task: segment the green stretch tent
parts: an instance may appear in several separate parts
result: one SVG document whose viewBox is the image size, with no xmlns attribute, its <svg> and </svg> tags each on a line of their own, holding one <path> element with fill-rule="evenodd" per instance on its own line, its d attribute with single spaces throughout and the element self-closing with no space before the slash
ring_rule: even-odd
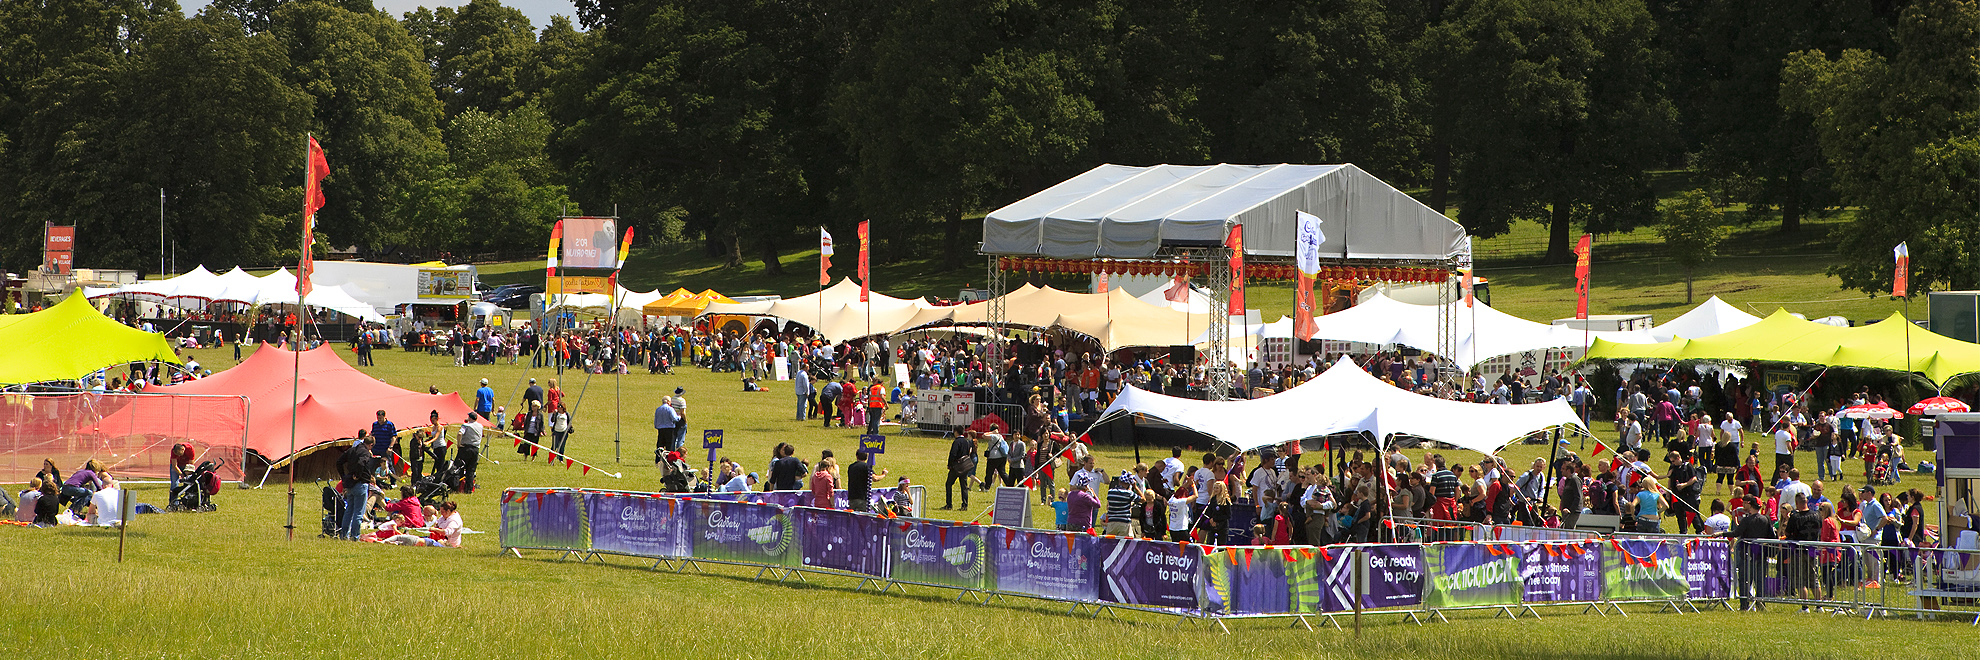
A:
<svg viewBox="0 0 1980 660">
<path fill-rule="evenodd" d="M 1666 342 L 1647 344 L 1624 344 L 1595 339 L 1585 358 L 1590 359 L 1634 360 L 1751 360 L 1879 369 L 1921 373 L 1937 386 L 1960 374 L 1980 372 L 1980 345 L 1958 340 L 1914 327 L 1896 312 L 1880 323 L 1854 327 L 1838 327 L 1807 321 L 1780 310 L 1759 322 L 1738 330 L 1695 339 L 1679 338 Z M 1907 331 L 1910 351 L 1907 359 Z"/>
<path fill-rule="evenodd" d="M 130 328 L 103 315 L 79 292 L 45 310 L 29 314 L 0 315 L 0 355 L 0 385 L 76 380 L 109 367 L 133 362 L 150 361 L 181 363 L 164 335 Z"/>
</svg>

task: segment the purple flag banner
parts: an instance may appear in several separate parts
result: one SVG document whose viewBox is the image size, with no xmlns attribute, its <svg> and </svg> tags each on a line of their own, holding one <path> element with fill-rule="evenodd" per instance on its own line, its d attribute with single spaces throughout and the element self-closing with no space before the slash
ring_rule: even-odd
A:
<svg viewBox="0 0 1980 660">
<path fill-rule="evenodd" d="M 503 548 L 530 548 L 586 551 L 590 546 L 589 531 L 580 493 L 573 491 L 525 492 L 505 491 L 502 506 L 502 524 L 499 536 Z M 521 498 L 510 502 L 512 494 Z"/>
<path fill-rule="evenodd" d="M 811 508 L 796 508 L 789 511 L 794 526 L 798 531 L 801 565 L 806 568 L 827 569 L 883 578 L 887 576 L 887 520 L 872 515 Z"/>
<path fill-rule="evenodd" d="M 985 527 L 946 524 L 929 521 L 893 519 L 888 530 L 888 555 L 891 561 L 889 580 L 979 590 L 985 587 L 989 561 L 986 550 Z"/>
<path fill-rule="evenodd" d="M 1701 599 L 1721 599 L 1731 597 L 1731 578 L 1730 571 L 1731 555 L 1730 542 L 1722 540 L 1701 540 L 1692 545 L 1685 557 L 1685 571 L 1690 597 Z"/>
<path fill-rule="evenodd" d="M 1612 541 L 1612 547 L 1603 553 L 1604 573 L 1604 594 L 1610 600 L 1657 600 L 1685 597 L 1687 592 L 1686 569 L 1682 542 L 1670 542 L 1655 540 L 1630 540 L 1619 539 Z"/>
<path fill-rule="evenodd" d="M 691 550 L 688 528 L 693 516 L 694 502 L 679 499 L 591 492 L 584 495 L 585 508 L 589 515 L 592 533 L 591 550 L 637 556 L 674 558 L 690 556 Z"/>
<path fill-rule="evenodd" d="M 697 498 L 694 502 L 696 515 L 689 530 L 694 557 L 762 565 L 783 566 L 793 564 L 794 531 L 783 508 L 771 505 L 749 504 Z"/>
<path fill-rule="evenodd" d="M 997 591 L 1079 602 L 1094 602 L 1099 596 L 1092 562 L 1093 536 L 992 527 L 986 531 Z"/>
<path fill-rule="evenodd" d="M 1101 538 L 1096 541 L 1095 556 L 1100 557 L 1100 599 L 1107 602 L 1188 609 L 1196 609 L 1199 605 L 1197 584 L 1202 574 L 1204 556 L 1200 546 L 1124 538 Z"/>
<path fill-rule="evenodd" d="M 1360 548 L 1366 557 L 1367 576 L 1364 582 L 1365 592 L 1362 597 L 1362 607 L 1368 608 L 1417 607 L 1422 604 L 1425 582 L 1423 545 L 1377 545 Z M 1348 609 L 1343 601 L 1341 609 Z"/>
<path fill-rule="evenodd" d="M 1431 608 L 1496 606 L 1516 603 L 1520 600 L 1518 552 L 1510 546 L 1484 543 L 1454 543 L 1425 546 L 1428 579 L 1425 602 Z"/>
<path fill-rule="evenodd" d="M 1519 547 L 1520 566 L 1519 577 L 1524 587 L 1521 601 L 1529 603 L 1566 601 L 1592 601 L 1601 598 L 1603 578 L 1599 545 L 1567 546 L 1552 544 L 1530 543 Z"/>
</svg>

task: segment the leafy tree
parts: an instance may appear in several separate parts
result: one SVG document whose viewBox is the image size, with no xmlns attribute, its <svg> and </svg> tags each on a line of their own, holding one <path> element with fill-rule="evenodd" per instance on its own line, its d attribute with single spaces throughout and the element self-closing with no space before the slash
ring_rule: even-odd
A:
<svg viewBox="0 0 1980 660">
<path fill-rule="evenodd" d="M 1665 243 L 1669 258 L 1684 269 L 1686 282 L 1686 304 L 1692 304 L 1694 270 L 1714 257 L 1728 233 L 1721 214 L 1706 191 L 1693 189 L 1679 194 L 1676 198 L 1660 203 L 1658 208 L 1659 222 L 1656 228 Z"/>
<path fill-rule="evenodd" d="M 1202 109 L 1211 130 L 1214 160 L 1231 162 L 1353 162 L 1386 176 L 1414 172 L 1421 130 L 1408 105 L 1414 81 L 1404 44 L 1393 39 L 1392 11 L 1384 0 L 1307 0 L 1300 2 L 1242 2 L 1221 7 L 1213 16 L 1212 51 L 1218 55 L 1210 69 L 1211 102 Z"/>
<path fill-rule="evenodd" d="M 1447 19 L 1425 34 L 1423 54 L 1431 102 L 1440 118 L 1439 133 L 1448 137 L 1454 156 L 1454 191 L 1461 200 L 1459 218 L 1475 235 L 1487 237 L 1506 232 L 1516 218 L 1544 219 L 1549 228 L 1547 263 L 1563 263 L 1570 259 L 1569 234 L 1575 224 L 1594 232 L 1624 230 L 1654 220 L 1655 200 L 1646 171 L 1672 154 L 1675 115 L 1651 74 L 1650 19 L 1641 0 L 1461 0 L 1447 8 Z"/>
<path fill-rule="evenodd" d="M 941 218 L 943 228 L 939 252 L 948 267 L 960 266 L 965 250 L 963 238 L 965 214 L 1046 184 L 1078 168 L 1074 163 L 1104 123 L 1093 97 L 1093 65 L 1117 7 L 1105 1 L 1051 2 L 1023 0 L 995 3 L 893 0 L 871 3 L 872 24 L 848 57 L 842 84 L 833 100 L 833 119 L 853 151 L 853 191 L 863 212 L 886 223 L 912 226 L 929 217 Z"/>
<path fill-rule="evenodd" d="M 37 61 L 12 60 L 12 71 L 41 65 L 0 111 L 15 137 L 0 162 L 0 214 L 11 223 L 6 249 L 8 263 L 27 268 L 39 262 L 40 223 L 45 220 L 79 226 L 78 259 L 85 264 L 151 270 L 160 251 L 157 209 L 161 187 L 167 195 L 167 239 L 192 261 L 216 265 L 271 263 L 295 242 L 290 229 L 298 216 L 302 137 L 312 101 L 284 77 L 289 66 L 282 46 L 266 35 L 250 36 L 233 15 L 213 10 L 188 20 L 169 7 L 157 13 L 130 5 L 47 4 L 76 11 L 14 14 L 26 23 L 67 34 L 45 42 L 26 31 L 14 33 L 47 44 Z M 8 3 L 6 11 L 23 11 L 23 3 Z"/>
<path fill-rule="evenodd" d="M 425 57 L 432 71 L 432 83 L 450 118 L 472 108 L 505 113 L 538 97 L 550 73 L 538 50 L 534 28 L 522 11 L 501 5 L 497 0 L 473 0 L 458 9 L 446 7 L 430 10 L 423 7 L 404 16 L 407 28 L 421 43 Z"/>
<path fill-rule="evenodd" d="M 820 118 L 836 55 L 822 44 L 816 18 L 825 7 L 764 1 L 648 0 L 579 8 L 598 35 L 578 69 L 555 80 L 547 107 L 560 128 L 552 152 L 580 184 L 577 196 L 593 207 L 622 204 L 640 218 L 662 218 L 679 207 L 688 213 L 688 227 L 727 247 L 732 265 L 742 263 L 745 242 L 754 245 L 770 273 L 781 273 L 776 250 L 801 225 L 815 225 L 827 199 L 827 189 L 813 187 L 814 178 L 840 166 L 827 158 L 841 151 L 821 133 L 826 124 Z"/>
<path fill-rule="evenodd" d="M 1781 102 L 1787 109 L 1813 117 L 1824 158 L 1835 172 L 1836 187 L 1845 202 L 1862 207 L 1845 231 L 1838 232 L 1839 260 L 1828 271 L 1849 287 L 1871 292 L 1888 290 L 1892 273 L 1890 251 L 1898 242 L 1910 243 L 1913 285 L 1922 290 L 1942 282 L 1960 290 L 1980 286 L 1980 248 L 1973 239 L 1980 230 L 1980 197 L 1973 182 L 1980 176 L 1980 145 L 1972 138 L 1980 128 L 1980 70 L 1972 65 L 1980 53 L 1980 6 L 1961 0 L 1917 0 L 1902 12 L 1895 38 L 1895 49 L 1889 57 L 1865 50 L 1848 50 L 1833 58 L 1812 50 L 1791 55 L 1782 73 Z"/>
<path fill-rule="evenodd" d="M 291 80 L 313 97 L 319 140 L 329 155 L 332 171 L 324 186 L 331 203 L 319 213 L 318 228 L 331 243 L 377 249 L 412 241 L 420 229 L 405 222 L 410 186 L 446 161 L 438 123 L 441 113 L 421 47 L 401 24 L 382 12 L 357 12 L 332 4 L 311 0 L 283 4 L 275 13 L 273 33 L 288 48 Z"/>
<path fill-rule="evenodd" d="M 1748 2 L 1670 3 L 1678 6 L 1659 13 L 1658 42 L 1672 95 L 1683 116 L 1687 142 L 1696 150 L 1698 169 L 1713 179 L 1731 201 L 1747 201 L 1754 212 L 1777 207 L 1783 232 L 1798 230 L 1803 215 L 1834 205 L 1837 200 L 1808 115 L 1785 112 L 1780 105 L 1781 62 L 1792 52 L 1814 49 L 1833 56 L 1848 48 L 1888 49 L 1890 22 L 1878 14 L 1869 0 L 1760 0 Z"/>
</svg>

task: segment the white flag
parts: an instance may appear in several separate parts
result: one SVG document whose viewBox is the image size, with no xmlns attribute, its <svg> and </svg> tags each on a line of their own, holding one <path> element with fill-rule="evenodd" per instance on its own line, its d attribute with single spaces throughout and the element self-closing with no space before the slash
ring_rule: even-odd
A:
<svg viewBox="0 0 1980 660">
<path fill-rule="evenodd" d="M 1907 242 L 1902 242 L 1894 248 L 1894 258 L 1901 259 L 1909 257 Z"/>
<path fill-rule="evenodd" d="M 1297 214 L 1296 247 L 1295 253 L 1297 269 L 1309 275 L 1317 275 L 1320 269 L 1320 246 L 1325 240 L 1320 218 L 1300 210 Z"/>
<path fill-rule="evenodd" d="M 826 256 L 831 256 L 834 254 L 833 243 L 833 238 L 830 233 L 821 227 L 821 255 Z"/>
</svg>

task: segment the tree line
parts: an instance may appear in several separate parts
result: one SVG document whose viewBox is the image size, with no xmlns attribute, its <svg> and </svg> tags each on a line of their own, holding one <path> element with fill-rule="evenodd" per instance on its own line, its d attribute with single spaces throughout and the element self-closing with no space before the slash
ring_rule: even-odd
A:
<svg viewBox="0 0 1980 660">
<path fill-rule="evenodd" d="M 189 18 L 170 0 L 0 0 L 0 224 L 0 259 L 13 270 L 37 264 L 41 222 L 79 225 L 79 264 L 143 269 L 157 256 L 157 193 L 166 192 L 168 233 L 182 255 L 213 266 L 278 263 L 296 256 L 303 134 L 317 135 L 333 164 L 318 240 L 370 254 L 539 253 L 555 215 L 617 212 L 647 240 L 699 240 L 710 253 L 783 271 L 777 255 L 810 244 L 819 225 L 849 237 L 852 223 L 873 219 L 879 262 L 936 254 L 944 266 L 971 264 L 977 215 L 1101 163 L 1356 163 L 1489 238 L 1526 219 L 1549 227 L 1548 261 L 1567 261 L 1571 233 L 1623 231 L 1658 220 L 1652 170 L 1694 169 L 1715 205 L 1745 205 L 1744 219 L 1798 232 L 1803 218 L 1854 206 L 1833 270 L 1847 285 L 1873 291 L 1890 281 L 1888 245 L 1910 240 L 1915 283 L 1980 286 L 1980 163 L 1974 138 L 1980 113 L 1980 9 L 1964 0 L 576 0 L 577 17 L 539 26 L 495 0 L 392 16 L 364 0 L 219 0 Z"/>
</svg>

